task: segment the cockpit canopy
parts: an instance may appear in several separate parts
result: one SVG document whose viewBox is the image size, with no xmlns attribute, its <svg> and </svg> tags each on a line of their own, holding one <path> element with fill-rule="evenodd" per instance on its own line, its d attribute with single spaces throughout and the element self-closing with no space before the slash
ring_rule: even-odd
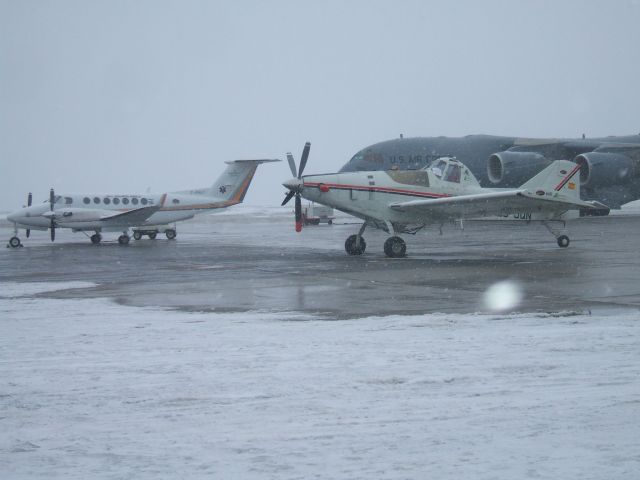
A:
<svg viewBox="0 0 640 480">
<path fill-rule="evenodd" d="M 454 157 L 441 157 L 431 162 L 430 164 L 423 168 L 423 170 L 429 170 L 438 178 L 448 182 L 458 183 L 471 181 L 476 184 L 478 183 L 474 176 L 465 165 L 460 162 Z"/>
</svg>

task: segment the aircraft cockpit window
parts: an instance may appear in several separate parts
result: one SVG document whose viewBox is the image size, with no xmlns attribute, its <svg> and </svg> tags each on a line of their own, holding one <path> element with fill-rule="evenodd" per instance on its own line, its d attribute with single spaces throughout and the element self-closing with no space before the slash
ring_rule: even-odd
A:
<svg viewBox="0 0 640 480">
<path fill-rule="evenodd" d="M 456 164 L 451 163 L 446 172 L 444 179 L 449 182 L 460 183 L 461 175 L 461 166 Z"/>
<path fill-rule="evenodd" d="M 120 203 L 120 199 L 116 197 L 113 200 L 113 204 L 118 205 Z"/>
<path fill-rule="evenodd" d="M 65 197 L 65 204 L 68 205 L 72 204 L 73 202 L 73 198 L 71 197 Z"/>
<path fill-rule="evenodd" d="M 131 199 L 131 203 L 134 205 L 137 205 L 139 201 L 137 197 L 136 199 L 135 197 Z"/>
<path fill-rule="evenodd" d="M 180 200 L 176 198 L 175 197 L 172 201 L 173 204 L 179 204 L 180 202 Z"/>
<path fill-rule="evenodd" d="M 105 197 L 103 200 L 104 204 L 107 205 L 111 203 L 111 199 L 109 197 Z"/>
<path fill-rule="evenodd" d="M 415 185 L 429 187 L 429 180 L 427 171 L 423 170 L 391 170 L 386 173 L 396 182 L 408 185 Z"/>
<path fill-rule="evenodd" d="M 101 200 L 99 197 L 94 197 L 93 200 L 94 204 L 100 204 Z"/>
<path fill-rule="evenodd" d="M 89 204 L 91 201 L 89 197 L 84 197 L 83 199 L 83 203 L 85 204 Z"/>
<path fill-rule="evenodd" d="M 148 202 L 146 198 L 142 198 L 140 202 L 141 202 L 142 205 L 147 205 Z"/>
<path fill-rule="evenodd" d="M 122 203 L 125 205 L 129 204 L 129 199 L 125 197 L 125 198 L 122 199 Z"/>
<path fill-rule="evenodd" d="M 432 172 L 439 178 L 441 178 L 447 166 L 447 162 L 443 160 L 438 160 L 440 161 L 435 162 L 431 167 Z"/>
</svg>

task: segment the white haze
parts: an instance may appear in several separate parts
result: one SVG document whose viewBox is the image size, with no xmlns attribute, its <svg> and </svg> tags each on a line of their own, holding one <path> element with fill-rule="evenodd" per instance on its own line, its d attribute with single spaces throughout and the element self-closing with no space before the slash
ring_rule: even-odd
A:
<svg viewBox="0 0 640 480">
<path fill-rule="evenodd" d="M 60 192 L 160 192 L 210 184 L 230 158 L 281 157 L 291 148 L 298 157 L 306 139 L 313 143 L 308 173 L 338 170 L 360 147 L 397 136 L 464 135 L 473 133 L 573 137 L 639 133 L 640 9 L 639 1 L 482 1 L 329 1 L 325 2 L 267 1 L 210 2 L 206 1 L 0 1 L 0 209 L 20 208 L 30 190 L 40 202 L 52 185 Z M 276 205 L 284 195 L 280 182 L 290 175 L 286 163 L 262 166 L 246 199 L 247 203 Z"/>
</svg>

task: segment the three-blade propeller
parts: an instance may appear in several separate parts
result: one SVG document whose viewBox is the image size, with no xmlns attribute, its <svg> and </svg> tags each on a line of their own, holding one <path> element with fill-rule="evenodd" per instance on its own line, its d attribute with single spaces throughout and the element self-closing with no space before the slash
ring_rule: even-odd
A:
<svg viewBox="0 0 640 480">
<path fill-rule="evenodd" d="M 289 191 L 286 195 L 282 204 L 284 207 L 295 195 L 295 226 L 296 232 L 300 232 L 302 228 L 302 216 L 301 197 L 302 183 L 301 178 L 308 160 L 310 149 L 310 142 L 306 142 L 302 153 L 300 163 L 297 172 L 293 155 L 289 152 L 287 156 L 288 163 L 292 174 L 299 182 L 295 182 L 295 184 L 287 185 Z"/>
<path fill-rule="evenodd" d="M 32 205 L 32 203 L 33 197 L 31 192 L 28 193 L 27 203 L 27 207 L 31 207 Z M 26 237 L 29 238 L 30 236 L 30 229 L 27 228 L 26 231 Z"/>
<path fill-rule="evenodd" d="M 55 239 L 55 220 L 53 214 L 50 218 L 50 236 L 52 243 Z M 55 195 L 54 190 L 52 187 L 50 190 L 49 202 L 50 206 L 50 210 L 52 213 L 54 209 L 55 199 Z"/>
</svg>

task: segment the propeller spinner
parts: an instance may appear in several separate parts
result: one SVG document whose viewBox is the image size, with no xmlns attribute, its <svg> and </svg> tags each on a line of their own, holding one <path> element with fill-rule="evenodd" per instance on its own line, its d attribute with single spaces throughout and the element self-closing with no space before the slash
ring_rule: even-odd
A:
<svg viewBox="0 0 640 480">
<path fill-rule="evenodd" d="M 296 173 L 296 166 L 292 153 L 287 153 L 287 158 L 291 172 L 294 178 L 282 184 L 289 189 L 282 204 L 284 207 L 295 195 L 295 228 L 296 232 L 300 232 L 302 228 L 302 217 L 301 194 L 303 183 L 301 179 L 303 173 L 306 166 L 310 150 L 310 142 L 306 142 L 302 153 L 299 166 Z"/>
</svg>

